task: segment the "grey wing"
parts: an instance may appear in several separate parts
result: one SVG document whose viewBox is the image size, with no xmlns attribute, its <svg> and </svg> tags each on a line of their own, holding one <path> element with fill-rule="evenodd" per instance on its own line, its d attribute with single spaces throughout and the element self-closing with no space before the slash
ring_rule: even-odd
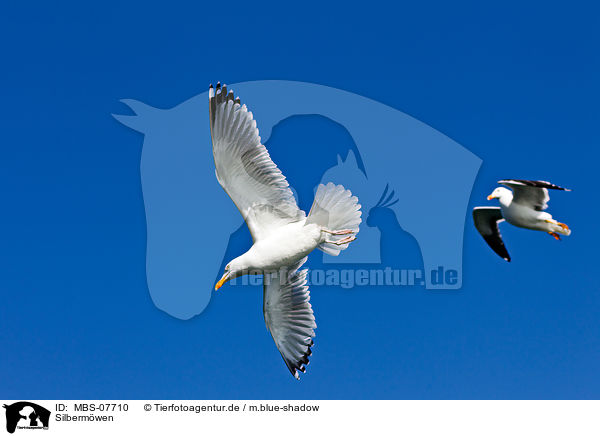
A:
<svg viewBox="0 0 600 436">
<path fill-rule="evenodd" d="M 570 190 L 551 183 L 546 181 L 537 181 L 517 179 L 504 179 L 497 182 L 506 186 L 513 190 L 513 201 L 520 204 L 530 207 L 537 211 L 547 210 L 549 198 L 548 189 L 570 191 Z"/>
<path fill-rule="evenodd" d="M 490 247 L 501 257 L 510 263 L 511 259 L 510 256 L 504 244 L 497 224 L 504 221 L 499 207 L 478 207 L 473 209 L 473 217 L 476 228 Z"/>
<path fill-rule="evenodd" d="M 541 211 L 547 209 L 547 202 L 549 201 L 549 197 L 547 189 L 542 187 L 536 187 L 523 184 L 519 181 L 507 180 L 502 180 L 498 182 L 512 189 L 513 193 L 513 201 L 520 204 L 531 208 L 537 211 Z"/>
<path fill-rule="evenodd" d="M 274 229 L 283 225 L 301 220 L 306 215 L 298 207 L 288 183 L 286 179 L 271 159 L 267 149 L 261 143 L 261 139 L 253 116 L 232 92 L 227 93 L 227 88 L 218 84 L 215 91 L 211 86 L 209 92 L 209 106 L 211 134 L 217 179 L 221 185 L 234 202 L 245 220 L 255 241 L 264 238 Z"/>
<path fill-rule="evenodd" d="M 308 363 L 316 325 L 314 316 L 310 302 L 310 296 L 306 282 L 307 269 L 299 270 L 307 259 L 306 257 L 287 271 L 265 274 L 264 280 L 263 305 L 264 316 L 266 325 L 291 374 L 297 379 L 300 379 L 298 371 L 305 372 L 305 367 Z"/>
</svg>

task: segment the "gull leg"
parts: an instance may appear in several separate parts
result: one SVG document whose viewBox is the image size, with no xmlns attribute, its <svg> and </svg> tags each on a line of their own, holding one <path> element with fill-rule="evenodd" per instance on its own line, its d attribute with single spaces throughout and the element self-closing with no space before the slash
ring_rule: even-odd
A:
<svg viewBox="0 0 600 436">
<path fill-rule="evenodd" d="M 328 233 L 334 235 L 347 235 L 352 234 L 355 232 L 354 231 L 350 229 L 336 230 L 322 229 L 323 232 Z"/>
<path fill-rule="evenodd" d="M 561 240 L 560 236 L 558 236 L 560 235 L 554 232 L 547 232 L 557 240 Z"/>
<path fill-rule="evenodd" d="M 569 228 L 566 224 L 559 222 L 555 220 L 543 220 L 547 223 L 553 224 L 554 225 L 560 227 L 560 230 L 555 228 L 559 233 L 566 235 L 570 235 L 571 232 Z"/>
<path fill-rule="evenodd" d="M 558 225 L 564 230 L 568 232 L 570 230 L 568 226 L 567 225 L 563 223 L 557 222 L 556 224 Z"/>
<path fill-rule="evenodd" d="M 343 245 L 351 242 L 355 240 L 356 238 L 356 236 L 352 235 L 337 241 L 331 241 L 327 240 L 324 242 L 338 245 Z"/>
</svg>

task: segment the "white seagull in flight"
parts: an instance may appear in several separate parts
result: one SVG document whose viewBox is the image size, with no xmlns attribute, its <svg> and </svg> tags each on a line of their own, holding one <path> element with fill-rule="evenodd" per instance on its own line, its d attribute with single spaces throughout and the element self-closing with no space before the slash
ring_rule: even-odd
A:
<svg viewBox="0 0 600 436">
<path fill-rule="evenodd" d="M 497 224 L 505 220 L 515 226 L 535 230 L 547 232 L 556 239 L 560 241 L 560 234 L 569 236 L 571 231 L 567 225 L 554 220 L 550 214 L 544 211 L 547 207 L 549 199 L 548 189 L 567 191 L 571 190 L 543 181 L 536 181 L 512 179 L 508 179 L 497 182 L 512 189 L 512 191 L 503 187 L 496 188 L 487 198 L 489 200 L 498 199 L 501 207 L 476 207 L 473 211 L 473 216 L 476 228 L 491 248 L 501 257 L 510 263 L 511 258 L 504 244 Z"/>
<path fill-rule="evenodd" d="M 260 137 L 253 116 L 233 93 L 218 84 L 215 90 L 210 85 L 209 96 L 210 125 L 217 180 L 239 209 L 249 229 L 254 243 L 249 250 L 226 265 L 224 274 L 215 287 L 216 291 L 227 281 L 245 274 L 263 274 L 263 309 L 266 325 L 289 370 L 299 380 L 299 371 L 304 372 L 310 355 L 316 326 L 306 282 L 307 269 L 300 270 L 310 252 L 317 248 L 331 255 L 337 255 L 353 241 L 361 223 L 359 200 L 341 185 L 328 184 L 318 186 L 313 204 L 308 216 L 299 209 L 286 179 L 272 160 Z"/>
</svg>

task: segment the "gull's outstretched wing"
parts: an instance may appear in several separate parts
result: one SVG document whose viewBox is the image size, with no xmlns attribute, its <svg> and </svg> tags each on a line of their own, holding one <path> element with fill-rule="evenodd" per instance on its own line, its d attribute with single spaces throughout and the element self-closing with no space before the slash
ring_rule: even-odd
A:
<svg viewBox="0 0 600 436">
<path fill-rule="evenodd" d="M 286 271 L 280 271 L 276 273 L 269 273 L 264 275 L 263 309 L 266 326 L 270 332 L 289 370 L 295 378 L 299 379 L 298 371 L 305 372 L 305 367 L 308 363 L 316 325 L 310 301 L 310 297 L 306 281 L 307 269 L 299 270 L 307 259 L 306 257 Z"/>
<path fill-rule="evenodd" d="M 245 105 L 241 105 L 239 98 L 235 98 L 231 90 L 228 95 L 225 84 L 222 88 L 219 83 L 214 91 L 212 84 L 209 91 L 209 108 L 211 133 L 217 180 L 237 206 L 246 222 L 255 241 L 263 238 L 274 229 L 283 225 L 301 220 L 305 215 L 298 207 L 286 179 L 271 159 L 269 154 L 261 140 L 255 121 Z"/>
<path fill-rule="evenodd" d="M 541 211 L 547 209 L 547 204 L 550 198 L 549 199 L 548 189 L 569 191 L 570 190 L 545 181 L 535 181 L 515 179 L 504 179 L 497 182 L 506 186 L 513 190 L 513 201 L 520 204 L 530 207 L 537 211 Z"/>
<path fill-rule="evenodd" d="M 511 259 L 510 256 L 504 244 L 497 224 L 504 221 L 499 207 L 476 207 L 473 211 L 473 217 L 475 226 L 490 247 L 501 257 L 510 263 Z"/>
</svg>

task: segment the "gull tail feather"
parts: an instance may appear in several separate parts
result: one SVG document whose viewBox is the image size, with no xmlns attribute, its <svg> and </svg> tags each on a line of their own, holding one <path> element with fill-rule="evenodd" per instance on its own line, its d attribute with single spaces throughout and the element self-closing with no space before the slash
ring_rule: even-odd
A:
<svg viewBox="0 0 600 436">
<path fill-rule="evenodd" d="M 331 182 L 326 185 L 320 184 L 317 189 L 312 207 L 307 218 L 306 224 L 316 224 L 326 231 L 334 231 L 349 230 L 352 234 L 356 234 L 359 230 L 359 226 L 361 222 L 361 206 L 358 202 L 359 199 L 341 185 L 335 185 Z M 343 250 L 347 248 L 349 244 L 354 238 L 348 236 L 349 232 L 337 235 L 326 233 L 326 240 L 316 247 L 325 253 L 336 256 Z M 340 244 L 342 240 L 349 241 Z"/>
</svg>

